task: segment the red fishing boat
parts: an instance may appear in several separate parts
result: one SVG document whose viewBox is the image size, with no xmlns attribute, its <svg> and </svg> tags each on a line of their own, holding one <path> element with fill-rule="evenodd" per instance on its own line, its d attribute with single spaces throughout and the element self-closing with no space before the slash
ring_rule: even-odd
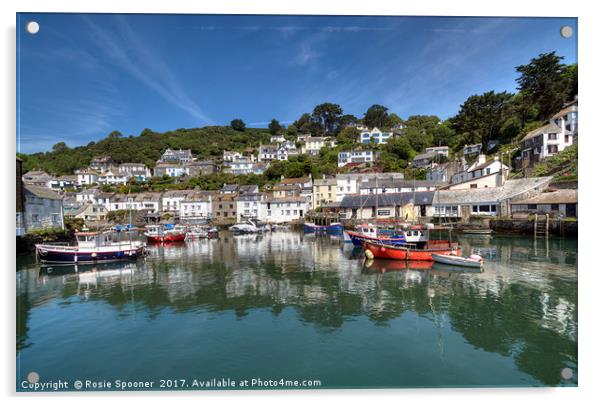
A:
<svg viewBox="0 0 602 405">
<path fill-rule="evenodd" d="M 461 250 L 457 244 L 447 240 L 432 240 L 421 246 L 414 246 L 410 245 L 398 246 L 388 245 L 365 241 L 364 246 L 365 250 L 370 252 L 374 258 L 383 259 L 414 261 L 433 261 L 432 254 L 455 255 L 459 255 Z"/>
<path fill-rule="evenodd" d="M 145 233 L 148 243 L 168 243 L 181 242 L 185 240 L 186 236 L 186 227 L 178 225 L 174 226 L 169 224 L 165 226 L 161 225 L 148 225 Z"/>
</svg>

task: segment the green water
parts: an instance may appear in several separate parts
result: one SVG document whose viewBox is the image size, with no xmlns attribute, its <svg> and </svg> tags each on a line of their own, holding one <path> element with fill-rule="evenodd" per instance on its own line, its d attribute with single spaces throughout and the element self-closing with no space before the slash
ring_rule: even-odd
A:
<svg viewBox="0 0 602 405">
<path fill-rule="evenodd" d="M 191 382 L 216 378 L 281 380 L 319 380 L 321 388 L 499 386 L 573 386 L 577 384 L 577 239 L 534 240 L 528 237 L 459 238 L 465 252 L 478 248 L 487 261 L 484 273 L 464 273 L 437 265 L 411 264 L 409 269 L 399 262 L 375 261 L 367 267 L 360 253 L 335 238 L 305 236 L 301 233 L 282 231 L 260 236 L 222 235 L 222 239 L 151 248 L 151 256 L 134 264 L 112 264 L 97 268 L 54 268 L 45 273 L 30 256 L 17 258 L 17 390 L 24 390 L 22 383 L 32 370 L 39 374 L 40 380 L 153 381 L 155 390 L 160 379 L 185 379 L 171 386 L 192 389 Z M 561 371 L 569 367 L 573 377 L 564 379 Z"/>
</svg>

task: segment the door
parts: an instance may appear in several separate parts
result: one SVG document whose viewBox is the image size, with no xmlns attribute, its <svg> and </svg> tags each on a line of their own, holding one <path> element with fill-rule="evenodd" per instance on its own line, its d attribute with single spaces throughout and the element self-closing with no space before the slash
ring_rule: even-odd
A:
<svg viewBox="0 0 602 405">
<path fill-rule="evenodd" d="M 569 217 L 576 217 L 577 215 L 577 213 L 576 204 L 572 203 L 570 204 L 566 204 L 566 216 Z"/>
</svg>

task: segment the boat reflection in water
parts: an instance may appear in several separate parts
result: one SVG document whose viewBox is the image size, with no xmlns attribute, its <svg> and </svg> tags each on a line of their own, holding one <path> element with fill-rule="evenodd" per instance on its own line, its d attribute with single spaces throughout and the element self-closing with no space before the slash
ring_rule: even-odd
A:
<svg viewBox="0 0 602 405">
<path fill-rule="evenodd" d="M 166 377 L 208 379 L 220 375 L 235 379 L 284 377 L 292 379 L 314 378 L 323 380 L 324 387 L 558 386 L 577 385 L 577 240 L 550 239 L 548 244 L 534 244 L 532 238 L 494 236 L 488 241 L 461 242 L 466 249 L 487 249 L 492 253 L 484 273 L 469 273 L 455 266 L 451 272 L 435 263 L 380 260 L 367 263 L 361 253 L 328 236 L 308 236 L 300 232 L 281 231 L 253 238 L 223 232 L 218 239 L 179 244 L 150 246 L 150 254 L 144 260 L 93 266 L 52 267 L 41 272 L 33 257 L 17 258 L 17 377 L 24 380 L 31 369 L 55 379 L 88 378 L 146 380 Z M 560 373 L 565 368 L 573 369 L 573 377 L 565 380 Z"/>
</svg>

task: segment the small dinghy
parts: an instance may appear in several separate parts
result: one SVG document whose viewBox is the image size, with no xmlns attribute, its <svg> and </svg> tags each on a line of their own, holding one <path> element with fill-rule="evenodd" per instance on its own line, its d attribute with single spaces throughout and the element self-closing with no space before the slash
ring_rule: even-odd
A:
<svg viewBox="0 0 602 405">
<path fill-rule="evenodd" d="M 481 256 L 473 254 L 469 258 L 454 255 L 438 254 L 432 254 L 433 260 L 437 263 L 466 267 L 477 268 L 481 268 L 485 262 Z"/>
</svg>

